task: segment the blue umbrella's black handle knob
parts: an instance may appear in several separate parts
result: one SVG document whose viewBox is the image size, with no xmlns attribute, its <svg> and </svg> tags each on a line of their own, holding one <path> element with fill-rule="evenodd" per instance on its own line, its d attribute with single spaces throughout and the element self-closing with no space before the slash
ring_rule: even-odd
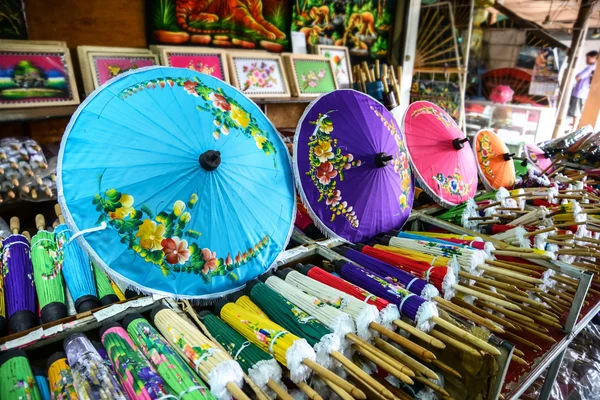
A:
<svg viewBox="0 0 600 400">
<path fill-rule="evenodd" d="M 452 142 L 453 147 L 457 150 L 462 150 L 460 149 L 464 148 L 464 143 L 468 142 L 469 139 L 467 138 L 462 138 L 464 139 L 455 138 L 457 139 L 453 139 Z"/>
<path fill-rule="evenodd" d="M 219 151 L 209 150 L 200 155 L 199 159 L 199 163 L 201 167 L 207 171 L 213 171 L 217 169 L 221 162 L 221 156 Z"/>
<path fill-rule="evenodd" d="M 515 155 L 515 153 L 505 153 L 501 156 L 503 156 L 504 161 L 510 161 Z"/>
<path fill-rule="evenodd" d="M 380 168 L 385 167 L 388 163 L 390 161 L 394 158 L 392 157 L 394 156 L 388 155 L 384 152 L 382 152 L 375 155 L 375 163 L 376 167 Z"/>
</svg>

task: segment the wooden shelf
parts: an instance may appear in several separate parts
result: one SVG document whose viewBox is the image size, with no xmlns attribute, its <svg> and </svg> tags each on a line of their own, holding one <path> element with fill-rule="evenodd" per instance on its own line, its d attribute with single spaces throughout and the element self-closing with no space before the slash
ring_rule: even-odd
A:
<svg viewBox="0 0 600 400">
<path fill-rule="evenodd" d="M 270 104 L 307 104 L 314 100 L 314 98 L 294 97 L 283 97 L 279 98 L 274 98 L 252 99 L 255 103 L 259 105 Z"/>
<path fill-rule="evenodd" d="M 38 120 L 69 117 L 74 113 L 78 106 L 76 105 L 72 105 L 68 106 L 35 107 L 18 109 L 0 109 L 0 122 L 9 122 L 33 120 Z"/>
</svg>

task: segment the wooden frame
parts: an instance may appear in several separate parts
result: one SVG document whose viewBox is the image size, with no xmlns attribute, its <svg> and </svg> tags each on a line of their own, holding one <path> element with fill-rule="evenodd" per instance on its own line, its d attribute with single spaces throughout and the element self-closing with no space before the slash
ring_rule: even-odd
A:
<svg viewBox="0 0 600 400">
<path fill-rule="evenodd" d="M 231 84 L 243 93 L 250 98 L 266 98 L 289 97 L 291 96 L 285 69 L 283 61 L 280 55 L 270 53 L 261 51 L 252 52 L 248 51 L 236 51 L 234 52 L 227 52 L 227 56 L 231 81 Z M 274 62 L 277 66 L 279 76 L 281 80 L 282 90 L 277 92 L 259 91 L 252 91 L 244 90 L 244 82 L 241 82 L 241 76 L 236 65 L 236 60 L 261 61 Z M 276 70 L 274 74 L 278 74 Z"/>
<path fill-rule="evenodd" d="M 155 66 L 159 65 L 158 55 L 150 53 L 118 53 L 106 52 L 108 53 L 100 52 L 87 52 L 87 62 L 91 72 L 92 85 L 93 85 L 92 91 L 110 79 L 107 79 L 101 82 L 100 72 L 98 69 L 97 59 L 107 59 L 111 58 L 120 59 L 143 59 L 150 60 L 155 64 L 146 66 Z M 85 94 L 89 95 L 91 92 Z"/>
<path fill-rule="evenodd" d="M 85 93 L 88 95 L 95 89 L 94 82 L 92 77 L 93 73 L 91 66 L 88 60 L 88 53 L 92 52 L 97 53 L 120 53 L 151 54 L 152 52 L 146 48 L 132 48 L 116 47 L 94 46 L 78 46 L 77 48 L 78 58 L 80 66 Z"/>
<path fill-rule="evenodd" d="M 3 56 L 12 56 L 15 54 L 4 54 L 7 53 L 21 53 L 37 57 L 60 57 L 63 67 L 64 79 L 66 83 L 69 99 L 63 100 L 51 99 L 44 101 L 44 97 L 32 98 L 32 101 L 26 102 L 15 101 L 14 103 L 3 103 L 0 97 L 0 109 L 11 109 L 37 107 L 75 105 L 80 103 L 79 97 L 73 71 L 73 66 L 68 48 L 64 46 L 48 45 L 25 45 L 7 44 L 5 42 L 0 45 L 0 59 Z M 28 83 L 25 76 L 22 83 L 35 85 L 25 90 L 41 89 L 56 90 L 45 86 L 51 81 L 57 77 L 34 78 L 38 82 Z M 46 74 L 39 74 L 41 68 L 38 64 L 36 73 L 43 77 Z M 10 82 L 9 77 L 3 77 L 2 81 Z"/>
<path fill-rule="evenodd" d="M 219 76 L 211 75 L 223 80 L 228 83 L 230 82 L 230 77 L 226 53 L 223 49 L 219 49 L 203 47 L 170 46 L 169 46 L 153 45 L 149 48 L 159 56 L 160 64 L 169 67 L 173 67 L 188 68 L 181 65 L 175 65 L 171 62 L 170 57 L 179 55 L 184 56 L 196 57 L 201 56 L 218 56 L 219 58 L 221 78 Z M 207 72 L 199 71 L 205 73 Z"/>
<path fill-rule="evenodd" d="M 282 55 L 282 57 L 286 66 L 286 71 L 287 71 L 293 96 L 298 97 L 309 97 L 313 98 L 337 89 L 338 88 L 337 81 L 334 74 L 334 69 L 332 61 L 320 55 L 310 55 L 286 53 Z M 328 66 L 327 70 L 331 78 L 333 87 L 329 90 L 319 91 L 307 91 L 302 86 L 307 82 L 298 82 L 297 67 L 296 63 L 302 61 L 311 61 L 324 63 L 324 66 Z"/>
<path fill-rule="evenodd" d="M 336 51 L 344 53 L 344 59 L 340 61 L 346 67 L 346 71 L 348 79 L 348 83 L 342 82 L 341 83 L 336 70 L 337 66 L 333 59 L 329 57 L 333 64 L 334 75 L 338 84 L 338 88 L 343 89 L 348 88 L 352 88 L 353 79 L 352 72 L 352 66 L 350 60 L 349 49 L 345 46 L 323 45 L 315 45 L 313 47 L 313 51 L 316 55 L 325 56 L 326 51 Z"/>
</svg>

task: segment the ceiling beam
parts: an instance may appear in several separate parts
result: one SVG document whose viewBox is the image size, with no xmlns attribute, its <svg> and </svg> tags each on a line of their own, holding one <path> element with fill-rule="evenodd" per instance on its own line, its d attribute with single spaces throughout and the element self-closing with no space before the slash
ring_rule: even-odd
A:
<svg viewBox="0 0 600 400">
<path fill-rule="evenodd" d="M 545 31 L 543 27 L 536 23 L 525 19 L 521 17 L 511 10 L 507 8 L 503 5 L 497 2 L 492 6 L 498 11 L 505 16 L 516 23 L 520 27 L 528 30 L 538 38 L 547 42 L 552 46 L 567 51 L 569 47 L 563 44 Z"/>
</svg>

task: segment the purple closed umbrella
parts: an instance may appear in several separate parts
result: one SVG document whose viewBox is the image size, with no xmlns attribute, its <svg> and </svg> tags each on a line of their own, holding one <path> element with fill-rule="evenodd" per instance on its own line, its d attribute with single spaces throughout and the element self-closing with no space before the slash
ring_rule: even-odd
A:
<svg viewBox="0 0 600 400">
<path fill-rule="evenodd" d="M 318 98 L 308 106 L 297 128 L 294 140 L 294 170 L 297 184 L 303 202 L 316 225 L 330 237 L 340 237 L 351 242 L 359 242 L 383 232 L 401 228 L 410 214 L 413 201 L 414 189 L 404 137 L 394 118 L 383 105 L 367 95 L 353 90 L 336 90 Z"/>
<path fill-rule="evenodd" d="M 18 234 L 12 234 L 2 242 L 2 272 L 4 279 L 7 314 L 9 321 L 9 328 L 12 333 L 24 331 L 37 325 L 38 319 L 36 314 L 35 295 L 35 289 L 33 277 L 33 269 L 30 254 L 30 246 L 28 240 L 25 236 Z"/>
</svg>

